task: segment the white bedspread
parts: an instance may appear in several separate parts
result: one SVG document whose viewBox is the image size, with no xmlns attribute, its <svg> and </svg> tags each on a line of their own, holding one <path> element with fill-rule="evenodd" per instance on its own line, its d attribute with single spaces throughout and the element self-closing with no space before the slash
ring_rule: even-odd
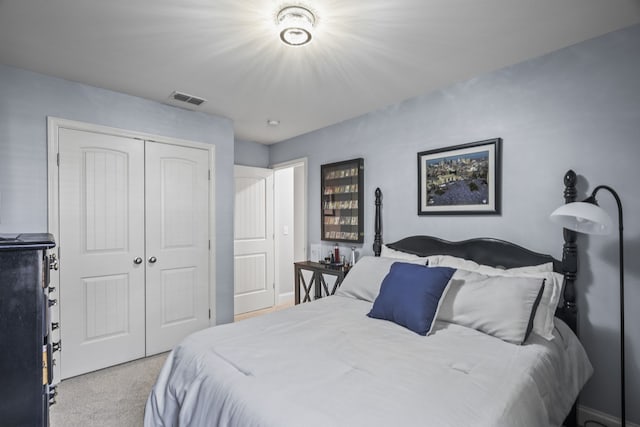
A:
<svg viewBox="0 0 640 427">
<path fill-rule="evenodd" d="M 390 322 L 367 318 L 371 303 L 346 297 L 333 296 L 267 315 L 207 329 L 191 335 L 170 354 L 148 399 L 145 414 L 145 426 L 267 426 L 271 427 L 304 426 L 428 426 L 441 427 L 482 426 L 535 427 L 560 425 L 592 369 L 581 345 L 566 325 L 557 320 L 556 339 L 549 342 L 534 335 L 521 347 L 455 324 L 437 323 L 435 335 L 423 337 Z"/>
</svg>

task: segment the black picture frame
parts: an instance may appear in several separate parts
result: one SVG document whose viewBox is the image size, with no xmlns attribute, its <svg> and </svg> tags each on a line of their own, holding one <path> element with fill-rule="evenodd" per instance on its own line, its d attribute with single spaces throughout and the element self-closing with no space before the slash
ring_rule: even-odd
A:
<svg viewBox="0 0 640 427">
<path fill-rule="evenodd" d="M 501 211 L 501 138 L 491 139 L 420 152 L 417 154 L 418 166 L 418 215 L 499 215 Z"/>
</svg>

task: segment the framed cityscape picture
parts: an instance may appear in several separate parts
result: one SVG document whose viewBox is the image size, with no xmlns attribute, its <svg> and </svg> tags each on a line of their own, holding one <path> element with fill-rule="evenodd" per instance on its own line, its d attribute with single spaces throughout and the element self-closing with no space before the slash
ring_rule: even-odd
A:
<svg viewBox="0 0 640 427">
<path fill-rule="evenodd" d="M 493 139 L 420 152 L 417 156 L 418 164 L 418 215 L 485 214 L 500 214 L 501 138 Z"/>
</svg>

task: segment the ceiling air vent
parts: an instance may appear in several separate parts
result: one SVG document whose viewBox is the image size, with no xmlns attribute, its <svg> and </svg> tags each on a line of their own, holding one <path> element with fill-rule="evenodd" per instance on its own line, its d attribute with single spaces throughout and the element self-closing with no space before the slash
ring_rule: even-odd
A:
<svg viewBox="0 0 640 427">
<path fill-rule="evenodd" d="M 174 91 L 170 96 L 171 99 L 174 100 L 194 105 L 195 106 L 199 106 L 207 100 L 191 95 L 182 92 Z"/>
</svg>

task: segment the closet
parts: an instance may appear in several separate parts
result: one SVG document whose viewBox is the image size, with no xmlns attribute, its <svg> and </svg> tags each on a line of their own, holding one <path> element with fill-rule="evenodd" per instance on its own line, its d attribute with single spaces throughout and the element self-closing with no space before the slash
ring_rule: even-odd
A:
<svg viewBox="0 0 640 427">
<path fill-rule="evenodd" d="M 60 332 L 63 350 L 60 362 L 62 379 L 169 350 L 188 334 L 209 326 L 209 246 L 209 191 L 210 180 L 209 151 L 204 148 L 171 144 L 118 135 L 60 127 L 57 134 L 58 150 L 58 235 L 60 267 Z"/>
</svg>

